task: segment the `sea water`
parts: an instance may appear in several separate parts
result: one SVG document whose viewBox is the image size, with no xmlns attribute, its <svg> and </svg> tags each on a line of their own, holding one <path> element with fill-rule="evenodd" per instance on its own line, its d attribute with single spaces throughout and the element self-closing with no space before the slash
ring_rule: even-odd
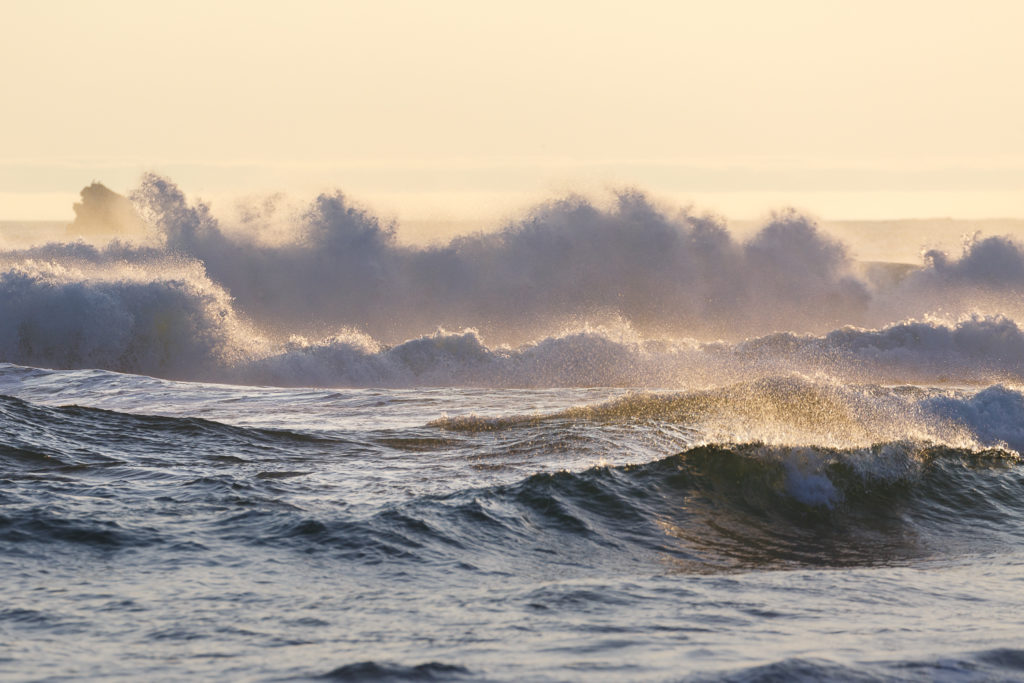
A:
<svg viewBox="0 0 1024 683">
<path fill-rule="evenodd" d="M 0 251 L 0 675 L 10 679 L 241 680 L 1008 680 L 1024 678 L 1024 466 L 1024 334 L 1016 322 L 1024 280 L 1024 249 L 1010 237 L 977 238 L 959 257 L 938 253 L 876 281 L 859 274 L 841 245 L 820 234 L 809 220 L 787 213 L 742 243 L 711 220 L 669 217 L 633 195 L 607 211 L 576 200 L 546 206 L 504 231 L 428 248 L 400 247 L 376 220 L 334 196 L 320 197 L 290 240 L 276 245 L 231 233 L 164 179 L 149 178 L 134 200 L 156 232 L 150 244 L 57 242 Z"/>
<path fill-rule="evenodd" d="M 709 398 L 686 393 L 624 393 L 620 389 L 487 390 L 483 389 L 291 390 L 177 383 L 99 371 L 43 371 L 8 365 L 0 367 L 2 456 L 3 673 L 11 678 L 256 679 L 672 680 L 713 678 L 1002 679 L 1024 675 L 1022 572 L 1024 560 L 1024 470 L 1011 450 L 906 440 L 849 448 L 710 442 L 704 424 L 730 417 L 730 396 L 713 416 L 693 407 Z M 723 390 L 721 395 L 776 392 L 786 400 L 844 406 L 858 420 L 865 393 L 894 408 L 971 430 L 978 405 L 994 401 L 1019 420 L 1024 397 L 1009 389 L 838 388 L 788 379 Z"/>
</svg>

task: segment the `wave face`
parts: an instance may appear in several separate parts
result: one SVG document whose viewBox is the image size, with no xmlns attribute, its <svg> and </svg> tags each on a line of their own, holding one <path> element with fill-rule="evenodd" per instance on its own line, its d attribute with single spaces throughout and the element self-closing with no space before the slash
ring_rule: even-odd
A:
<svg viewBox="0 0 1024 683">
<path fill-rule="evenodd" d="M 267 203 L 247 208 L 236 223 L 219 219 L 203 203 L 191 203 L 169 179 L 148 175 L 131 198 L 150 235 L 147 243 L 113 241 L 96 247 L 79 241 L 0 251 L 0 361 L 55 368 L 98 368 L 178 379 L 286 385 L 389 386 L 684 386 L 787 373 L 825 373 L 844 380 L 929 383 L 1019 382 L 1023 344 L 1018 321 L 1024 313 L 1024 247 L 1008 237 L 974 238 L 959 258 L 931 250 L 920 266 L 855 264 L 842 244 L 821 233 L 812 221 L 791 211 L 778 214 L 748 240 L 737 239 L 719 219 L 659 208 L 638 192 L 622 192 L 608 209 L 576 196 L 539 206 L 498 232 L 458 238 L 443 246 L 416 248 L 397 243 L 394 228 L 336 193 L 318 196 L 307 208 L 289 212 Z M 123 198 L 88 191 L 80 209 L 100 218 L 127 212 Z M 117 213 L 93 204 L 117 200 Z"/>
<path fill-rule="evenodd" d="M 1016 449 L 1024 448 L 1024 395 L 998 386 L 973 393 L 871 386 L 855 388 L 776 378 L 715 390 L 675 394 L 626 394 L 617 399 L 529 415 L 443 417 L 429 423 L 367 432 L 331 426 L 336 414 L 359 412 L 363 400 L 380 407 L 374 395 L 275 394 L 274 403 L 301 406 L 304 421 L 286 428 L 253 424 L 237 406 L 239 391 L 224 387 L 208 399 L 239 425 L 188 416 L 135 414 L 90 407 L 43 405 L 0 395 L 0 470 L 15 486 L 0 525 L 0 541 L 26 550 L 69 543 L 102 548 L 140 548 L 191 543 L 286 548 L 372 565 L 383 561 L 433 566 L 462 561 L 482 570 L 535 574 L 553 560 L 591 571 L 604 571 L 608 562 L 669 562 L 679 571 L 711 572 L 807 565 L 840 567 L 900 563 L 1001 543 L 1024 522 L 1024 472 Z M 195 408 L 194 388 L 138 384 L 131 376 L 55 373 L 9 368 L 0 385 L 52 404 L 86 396 L 141 405 L 138 398 L 124 399 L 124 388 Z M 129 513 L 136 495 L 174 481 L 173 503 L 209 509 L 201 530 L 159 523 L 160 504 L 151 512 Z M 304 491 L 324 459 L 345 451 L 356 459 L 328 486 L 347 501 L 339 507 L 279 497 L 286 490 Z M 141 490 L 125 489 L 124 515 L 86 513 L 90 504 L 75 498 L 99 480 L 121 481 L 140 477 Z M 386 475 L 394 454 L 419 454 L 420 484 L 400 497 L 364 487 Z M 460 454 L 489 465 L 449 479 L 444 454 Z M 52 480 L 43 492 L 29 493 L 40 477 Z M 567 446 L 583 457 L 565 460 Z M 24 505 L 42 495 L 44 506 Z M 388 486 L 407 486 L 402 476 Z M 253 415 L 267 408 L 254 401 Z"/>
</svg>

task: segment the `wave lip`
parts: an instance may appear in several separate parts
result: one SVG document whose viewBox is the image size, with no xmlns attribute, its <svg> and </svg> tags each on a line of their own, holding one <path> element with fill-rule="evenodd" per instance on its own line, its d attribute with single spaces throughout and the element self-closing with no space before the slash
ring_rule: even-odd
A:
<svg viewBox="0 0 1024 683">
<path fill-rule="evenodd" d="M 446 431 L 470 433 L 559 426 L 564 424 L 631 425 L 656 429 L 668 428 L 686 435 L 689 442 L 730 443 L 759 442 L 771 446 L 806 446 L 816 448 L 865 448 L 881 443 L 907 441 L 939 444 L 955 448 L 1024 450 L 1024 434 L 1019 426 L 1024 422 L 1024 393 L 1000 384 L 979 390 L 841 384 L 833 379 L 787 375 L 771 376 L 708 389 L 679 392 L 632 392 L 605 402 L 577 406 L 547 414 L 480 416 L 472 414 L 440 417 L 428 425 Z"/>
</svg>

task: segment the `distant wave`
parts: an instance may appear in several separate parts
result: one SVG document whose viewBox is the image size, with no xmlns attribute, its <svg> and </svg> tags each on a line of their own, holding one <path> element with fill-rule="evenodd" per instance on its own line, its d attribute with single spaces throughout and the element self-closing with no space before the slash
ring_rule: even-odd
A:
<svg viewBox="0 0 1024 683">
<path fill-rule="evenodd" d="M 577 196 L 539 206 L 500 232 L 459 238 L 440 248 L 403 248 L 394 241 L 394 228 L 354 206 L 340 193 L 322 195 L 290 222 L 291 238 L 283 244 L 267 245 L 225 230 L 204 204 L 189 204 L 181 191 L 166 179 L 148 175 L 133 196 L 143 216 L 154 226 L 168 250 L 202 261 L 210 277 L 231 292 L 241 310 L 259 322 L 301 332 L 325 324 L 352 326 L 390 343 L 435 329 L 473 327 L 500 338 L 523 341 L 547 334 L 573 319 L 597 320 L 622 317 L 644 332 L 666 330 L 708 333 L 747 333 L 779 328 L 820 329 L 857 316 L 869 303 L 865 285 L 851 276 L 851 265 L 843 246 L 819 233 L 812 221 L 791 212 L 779 214 L 746 244 L 735 241 L 719 220 L 684 213 L 674 216 L 659 210 L 637 191 L 620 193 L 613 208 L 604 210 Z"/>
<path fill-rule="evenodd" d="M 542 205 L 498 233 L 461 237 L 442 247 L 416 248 L 398 245 L 392 228 L 337 193 L 320 195 L 306 210 L 280 217 L 270 205 L 249 213 L 241 225 L 225 226 L 202 203 L 191 203 L 170 180 L 149 174 L 132 198 L 154 237 L 149 244 L 68 242 L 0 252 L 0 361 L 56 368 L 99 368 L 180 379 L 289 385 L 670 386 L 716 383 L 789 372 L 824 373 L 840 378 L 896 382 L 1015 382 L 1024 374 L 1024 338 L 1016 321 L 1024 319 L 1024 247 L 1007 237 L 974 238 L 959 259 L 932 250 L 920 267 L 858 269 L 842 245 L 819 232 L 813 221 L 792 212 L 779 213 L 748 241 L 738 241 L 718 219 L 660 209 L 638 192 L 623 192 L 608 210 L 577 196 Z M 273 241 L 266 236 L 272 222 L 280 228 Z"/>
<path fill-rule="evenodd" d="M 620 192 L 609 209 L 575 196 L 539 205 L 496 233 L 459 237 L 446 245 L 427 248 L 402 247 L 395 242 L 395 227 L 356 207 L 341 193 L 319 195 L 306 209 L 281 218 L 270 204 L 251 208 L 243 225 L 226 228 L 203 203 L 194 204 L 168 179 L 148 175 L 132 196 L 166 250 L 201 261 L 212 279 L 233 294 L 240 312 L 264 325 L 299 333 L 322 332 L 324 325 L 355 328 L 391 344 L 438 328 L 476 328 L 488 337 L 516 343 L 533 340 L 585 320 L 597 325 L 622 320 L 646 337 L 740 338 L 776 331 L 822 333 L 843 325 L 879 326 L 932 313 L 956 318 L 970 313 L 1024 315 L 1024 247 L 1006 236 L 972 237 L 959 259 L 936 250 L 927 251 L 921 267 L 905 276 L 863 276 L 844 245 L 821 232 L 814 221 L 789 209 L 776 214 L 747 241 L 736 239 L 720 218 L 657 206 L 638 190 Z M 285 227 L 271 245 L 258 238 L 274 220 Z"/>
</svg>

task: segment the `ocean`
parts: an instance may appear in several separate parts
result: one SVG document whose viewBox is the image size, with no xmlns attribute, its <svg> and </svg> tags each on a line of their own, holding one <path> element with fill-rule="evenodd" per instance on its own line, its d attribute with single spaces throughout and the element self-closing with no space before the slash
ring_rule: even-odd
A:
<svg viewBox="0 0 1024 683">
<path fill-rule="evenodd" d="M 397 244 L 393 229 L 337 194 L 320 196 L 303 212 L 229 225 L 164 179 L 151 175 L 131 199 L 152 233 L 145 240 L 92 243 L 64 238 L 0 250 L 0 676 L 13 680 L 744 681 L 1024 680 L 1024 472 L 1019 453 L 1024 447 L 1024 247 L 1011 236 L 975 236 L 958 255 L 933 250 L 918 264 L 856 264 L 845 246 L 796 213 L 778 214 L 745 240 L 715 219 L 663 210 L 634 192 L 603 208 L 577 197 L 541 206 L 504 230 L 426 247 Z"/>
</svg>

